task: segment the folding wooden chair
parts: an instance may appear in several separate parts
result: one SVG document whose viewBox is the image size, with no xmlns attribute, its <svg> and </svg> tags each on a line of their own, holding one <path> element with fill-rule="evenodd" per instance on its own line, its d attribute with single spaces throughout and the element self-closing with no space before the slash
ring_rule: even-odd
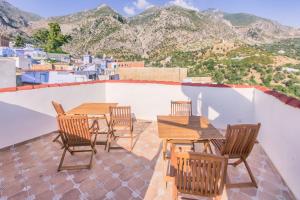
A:
<svg viewBox="0 0 300 200">
<path fill-rule="evenodd" d="M 97 131 L 95 134 L 91 134 L 89 127 L 88 118 L 87 116 L 75 115 L 60 115 L 57 117 L 61 136 L 64 145 L 64 149 L 58 169 L 58 171 L 64 170 L 81 169 L 86 169 L 84 168 L 91 169 L 93 156 L 96 151 L 95 147 L 97 136 Z M 69 151 L 72 156 L 74 152 L 91 152 L 90 161 L 88 165 L 66 166 L 63 166 L 63 162 L 67 151 Z M 90 147 L 90 149 L 82 149 L 82 147 Z"/>
<path fill-rule="evenodd" d="M 64 115 L 65 115 L 65 111 L 62 106 L 62 105 L 54 101 L 52 101 L 52 104 L 57 114 L 57 116 Z M 59 141 L 57 140 L 62 136 L 59 134 L 54 138 L 53 142 Z"/>
<path fill-rule="evenodd" d="M 133 146 L 133 121 L 131 111 L 131 107 L 127 106 L 117 106 L 115 107 L 110 107 L 110 117 L 109 130 L 109 134 L 106 147 L 108 152 L 110 151 L 111 146 L 111 142 L 117 138 L 130 138 L 130 151 L 132 150 Z"/>
<path fill-rule="evenodd" d="M 193 152 L 175 153 L 172 147 L 171 154 L 171 162 L 170 175 L 174 181 L 173 188 L 173 199 L 177 199 L 179 194 L 184 195 L 193 195 L 212 198 L 220 199 L 223 192 L 226 175 L 227 168 L 228 158 L 227 156 L 218 156 L 210 154 L 197 153 Z"/>
<path fill-rule="evenodd" d="M 192 102 L 190 101 L 171 101 L 171 115 L 174 116 L 192 116 Z M 177 140 L 176 143 L 178 145 L 191 145 L 191 149 L 194 151 L 195 149 L 195 142 L 191 141 L 181 141 Z M 210 149 L 209 141 L 208 140 L 205 140 L 201 141 L 197 141 L 196 143 L 203 143 L 205 148 L 205 152 L 206 152 L 208 147 Z M 165 145 L 168 145 L 168 143 L 175 143 L 172 141 L 167 141 Z M 164 159 L 166 159 L 166 155 L 164 155 Z"/>
<path fill-rule="evenodd" d="M 227 127 L 226 136 L 226 140 L 212 140 L 213 145 L 214 143 L 215 148 L 219 154 L 224 155 L 228 155 L 230 159 L 239 159 L 233 163 L 228 163 L 231 165 L 236 166 L 243 162 L 247 170 L 251 180 L 251 182 L 245 183 L 226 183 L 227 187 L 257 187 L 257 184 L 248 164 L 246 160 L 250 154 L 256 141 L 261 124 L 257 124 L 229 125 Z"/>
<path fill-rule="evenodd" d="M 192 102 L 190 101 L 171 101 L 171 115 L 174 116 L 192 116 Z"/>
</svg>

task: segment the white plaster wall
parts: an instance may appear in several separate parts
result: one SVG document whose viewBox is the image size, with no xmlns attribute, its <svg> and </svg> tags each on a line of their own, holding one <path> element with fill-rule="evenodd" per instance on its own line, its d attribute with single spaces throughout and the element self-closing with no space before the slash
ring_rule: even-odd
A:
<svg viewBox="0 0 300 200">
<path fill-rule="evenodd" d="M 80 75 L 74 74 L 67 72 L 50 71 L 49 74 L 49 79 L 48 83 L 50 84 L 55 83 L 65 83 L 80 82 L 84 82 L 89 80 L 86 75 Z"/>
<path fill-rule="evenodd" d="M 0 88 L 12 87 L 16 87 L 16 63 L 14 59 L 8 58 L 0 58 Z"/>
<path fill-rule="evenodd" d="M 130 105 L 137 118 L 155 120 L 157 115 L 165 115 L 170 113 L 170 104 L 171 100 L 192 100 L 193 104 L 193 115 L 201 115 L 208 116 L 217 127 L 224 128 L 229 123 L 252 123 L 253 121 L 254 110 L 253 103 L 253 88 L 245 88 L 241 89 L 235 88 L 194 87 L 190 86 L 173 85 L 130 83 L 106 83 L 106 100 L 112 102 L 117 102 L 121 105 Z"/>
<path fill-rule="evenodd" d="M 56 121 L 55 117 L 56 115 L 51 103 L 52 99 L 62 104 L 66 111 L 85 102 L 105 102 L 105 86 L 103 82 L 98 84 L 93 84 L 58 87 L 44 88 L 31 90 L 27 90 L 14 92 L 0 93 L 0 148 L 1 148 L 27 140 L 53 131 L 57 129 Z"/>
<path fill-rule="evenodd" d="M 255 117 L 256 121 L 263 123 L 259 135 L 259 140 L 264 149 L 290 188 L 299 200 L 300 198 L 300 161 L 299 157 L 300 147 L 300 109 L 289 106 L 283 103 L 274 97 L 257 90 L 255 90 Z"/>
</svg>

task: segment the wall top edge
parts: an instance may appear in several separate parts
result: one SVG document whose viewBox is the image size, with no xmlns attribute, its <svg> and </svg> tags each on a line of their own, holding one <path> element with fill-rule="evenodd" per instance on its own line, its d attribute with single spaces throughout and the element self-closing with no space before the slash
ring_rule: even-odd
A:
<svg viewBox="0 0 300 200">
<path fill-rule="evenodd" d="M 149 84 L 174 85 L 188 86 L 203 87 L 226 88 L 251 88 L 256 89 L 266 94 L 270 95 L 274 97 L 285 104 L 296 108 L 300 108 L 300 102 L 297 98 L 291 97 L 263 86 L 246 85 L 230 84 L 214 84 L 192 83 L 187 83 L 167 81 L 155 81 L 135 80 L 97 80 L 93 81 L 84 82 L 64 83 L 48 84 L 32 85 L 28 85 L 15 87 L 1 88 L 0 89 L 0 93 L 10 92 L 14 92 L 27 90 L 31 90 L 43 88 L 61 87 L 92 84 L 103 83 L 116 83 Z"/>
</svg>

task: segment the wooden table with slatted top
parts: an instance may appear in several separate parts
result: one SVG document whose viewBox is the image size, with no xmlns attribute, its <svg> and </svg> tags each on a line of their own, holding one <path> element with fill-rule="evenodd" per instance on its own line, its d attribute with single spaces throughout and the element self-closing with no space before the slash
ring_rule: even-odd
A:
<svg viewBox="0 0 300 200">
<path fill-rule="evenodd" d="M 109 114 L 109 107 L 113 106 L 117 106 L 119 104 L 115 103 L 84 103 L 74 108 L 67 112 L 67 114 L 85 115 L 96 116 L 103 116 L 107 114 Z"/>
<path fill-rule="evenodd" d="M 163 154 L 165 155 L 167 147 L 166 143 L 169 142 L 174 143 L 184 141 L 189 141 L 193 142 L 202 141 L 209 141 L 213 139 L 224 139 L 224 137 L 209 121 L 206 117 L 200 116 L 157 116 L 158 132 L 159 138 L 163 139 Z"/>
</svg>

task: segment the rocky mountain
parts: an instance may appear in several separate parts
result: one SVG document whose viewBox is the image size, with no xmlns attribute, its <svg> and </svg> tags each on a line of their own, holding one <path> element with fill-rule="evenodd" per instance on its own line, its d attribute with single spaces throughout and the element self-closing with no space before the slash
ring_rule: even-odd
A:
<svg viewBox="0 0 300 200">
<path fill-rule="evenodd" d="M 59 22 L 64 33 L 71 34 L 73 41 L 65 46 L 64 50 L 76 55 L 80 55 L 89 51 L 95 54 L 110 54 L 120 56 L 125 56 L 152 58 L 175 51 L 190 52 L 200 51 L 222 41 L 226 41 L 230 43 L 264 44 L 288 38 L 300 37 L 300 30 L 290 27 L 282 25 L 274 21 L 248 14 L 242 13 L 230 14 L 214 9 L 205 10 L 200 12 L 175 6 L 159 7 L 152 7 L 133 17 L 129 18 L 123 17 L 107 5 L 102 5 L 94 9 L 80 12 L 64 16 L 45 19 L 41 19 L 37 16 L 21 11 L 20 11 L 4 1 L 0 0 L 1 4 L 5 5 L 15 11 L 2 17 L 2 23 L 7 27 L 20 30 L 30 35 L 41 28 L 45 28 L 49 22 Z"/>
<path fill-rule="evenodd" d="M 130 18 L 125 18 L 106 5 L 102 5 L 95 9 L 60 17 L 51 18 L 43 21 L 43 26 L 41 26 L 41 21 L 36 22 L 30 27 L 31 31 L 44 26 L 49 22 L 55 21 L 61 24 L 63 31 L 72 35 L 73 39 L 72 43 L 66 46 L 65 50 L 78 55 L 89 51 L 93 53 L 101 53 L 122 55 L 123 54 L 147 57 L 157 56 L 162 51 L 172 51 L 176 50 L 185 51 L 197 51 L 210 46 L 221 40 L 232 42 L 239 42 L 251 44 L 259 44 L 268 43 L 282 39 L 291 38 L 300 36 L 300 31 L 291 27 L 285 26 L 271 20 L 244 13 L 231 14 L 212 9 L 198 12 L 175 6 L 161 7 L 153 7 L 148 9 L 140 14 Z"/>
<path fill-rule="evenodd" d="M 3 0 L 0 0 L 0 32 L 8 34 L 13 33 L 20 31 L 20 28 L 27 27 L 29 26 L 31 21 L 36 21 L 41 19 L 41 17 L 35 14 L 23 11 L 15 7 L 9 3 Z"/>
</svg>

